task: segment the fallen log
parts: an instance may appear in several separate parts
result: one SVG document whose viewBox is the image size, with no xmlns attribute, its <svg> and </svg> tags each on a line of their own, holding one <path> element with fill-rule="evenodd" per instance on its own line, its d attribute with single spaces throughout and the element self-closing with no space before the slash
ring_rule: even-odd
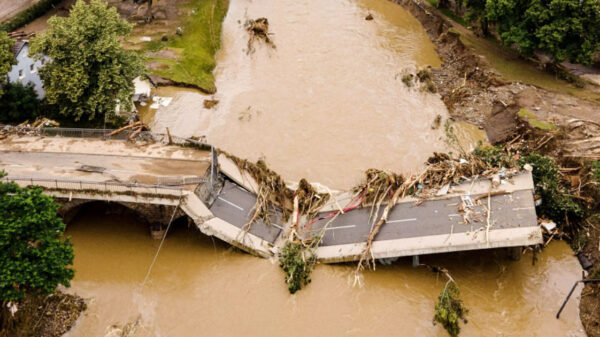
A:
<svg viewBox="0 0 600 337">
<path fill-rule="evenodd" d="M 142 126 L 143 128 L 143 124 L 141 121 L 137 121 L 137 122 L 128 125 L 115 130 L 108 134 L 108 136 L 113 136 L 123 131 L 134 128 L 137 126 Z"/>
</svg>

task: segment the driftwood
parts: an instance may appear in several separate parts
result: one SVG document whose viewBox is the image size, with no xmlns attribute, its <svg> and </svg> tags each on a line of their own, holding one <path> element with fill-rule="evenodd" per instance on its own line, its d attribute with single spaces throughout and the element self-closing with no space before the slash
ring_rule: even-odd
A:
<svg viewBox="0 0 600 337">
<path fill-rule="evenodd" d="M 143 123 L 140 121 L 136 121 L 138 122 L 133 123 L 115 130 L 108 134 L 108 136 L 112 136 L 117 134 L 123 131 L 134 128 L 139 126 L 143 126 Z"/>
<path fill-rule="evenodd" d="M 264 40 L 266 44 L 272 46 L 270 47 L 275 48 L 275 45 L 270 37 L 269 28 L 269 24 L 268 19 L 263 17 L 255 20 L 248 20 L 246 23 L 246 29 L 250 35 L 247 46 L 248 46 L 247 51 L 248 54 L 253 53 L 255 49 L 254 48 L 253 43 L 257 40 Z"/>
</svg>

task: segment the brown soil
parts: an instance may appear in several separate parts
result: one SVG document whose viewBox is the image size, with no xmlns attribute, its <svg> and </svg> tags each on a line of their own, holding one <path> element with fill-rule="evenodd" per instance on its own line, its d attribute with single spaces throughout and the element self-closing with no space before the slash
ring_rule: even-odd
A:
<svg viewBox="0 0 600 337">
<path fill-rule="evenodd" d="M 600 336 L 600 283 L 586 285 L 582 292 L 580 306 L 580 317 L 583 324 L 589 337 L 596 337 Z M 583 255 L 591 261 L 595 266 L 591 268 L 592 272 L 591 278 L 600 278 L 600 219 L 598 219 L 590 224 L 588 243 L 583 251 Z"/>
<path fill-rule="evenodd" d="M 17 323 L 13 330 L 7 334 L 11 337 L 57 337 L 61 336 L 71 329 L 82 312 L 86 309 L 86 305 L 83 299 L 76 295 L 66 294 L 58 291 L 47 297 L 30 297 L 18 303 L 19 309 L 15 315 Z"/>
<path fill-rule="evenodd" d="M 391 0 L 401 5 L 408 10 L 422 23 L 430 38 L 435 44 L 443 63 L 441 69 L 432 71 L 433 79 L 443 100 L 449 111 L 452 119 L 471 122 L 484 128 L 491 143 L 495 144 L 515 141 L 519 137 L 520 146 L 531 147 L 555 158 L 561 163 L 571 163 L 577 166 L 583 161 L 591 158 L 600 160 L 600 105 L 596 103 L 560 93 L 550 91 L 526 84 L 505 82 L 482 58 L 475 54 L 461 42 L 460 36 L 447 19 L 435 9 L 422 2 L 418 3 L 413 0 Z M 588 284 L 583 291 L 580 306 L 580 317 L 589 337 L 600 337 L 600 284 Z M 600 220 L 588 227 L 589 236 L 583 253 L 594 265 L 591 270 L 600 270 Z M 527 126 L 524 120 L 516 114 L 524 108 L 541 121 L 546 121 L 558 126 L 558 131 L 544 131 Z"/>
</svg>

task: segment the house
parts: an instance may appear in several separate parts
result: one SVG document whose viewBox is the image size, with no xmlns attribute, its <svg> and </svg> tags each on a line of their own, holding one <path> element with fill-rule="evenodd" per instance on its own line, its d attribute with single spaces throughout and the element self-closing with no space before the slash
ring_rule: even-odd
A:
<svg viewBox="0 0 600 337">
<path fill-rule="evenodd" d="M 15 42 L 13 50 L 14 55 L 18 63 L 12 67 L 11 71 L 7 74 L 9 82 L 15 83 L 19 82 L 26 85 L 31 84 L 40 99 L 46 95 L 43 87 L 43 83 L 38 73 L 39 68 L 43 67 L 45 63 L 49 61 L 49 57 L 44 56 L 38 60 L 36 60 L 29 55 L 29 42 L 26 40 L 20 40 Z"/>
</svg>

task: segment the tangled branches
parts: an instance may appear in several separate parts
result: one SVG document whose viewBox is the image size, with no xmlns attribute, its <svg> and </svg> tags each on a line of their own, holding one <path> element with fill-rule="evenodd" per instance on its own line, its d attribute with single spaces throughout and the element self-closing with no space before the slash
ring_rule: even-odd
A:
<svg viewBox="0 0 600 337">
<path fill-rule="evenodd" d="M 248 41 L 247 50 L 248 54 L 252 53 L 256 50 L 253 45 L 254 41 L 259 40 L 264 40 L 266 44 L 274 48 L 276 48 L 272 40 L 269 35 L 269 24 L 268 19 L 263 17 L 255 20 L 248 20 L 245 25 L 246 29 L 250 36 Z"/>
</svg>

